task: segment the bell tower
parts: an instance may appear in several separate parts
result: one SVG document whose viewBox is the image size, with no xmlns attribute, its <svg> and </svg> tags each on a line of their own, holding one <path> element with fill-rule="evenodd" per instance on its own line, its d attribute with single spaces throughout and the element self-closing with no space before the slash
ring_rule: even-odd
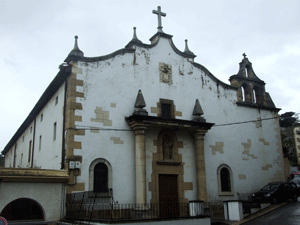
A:
<svg viewBox="0 0 300 225">
<path fill-rule="evenodd" d="M 236 75 L 232 75 L 229 80 L 232 86 L 238 87 L 237 96 L 237 105 L 242 106 L 246 106 L 256 108 L 276 108 L 268 92 L 265 91 L 265 85 L 266 83 L 262 80 L 258 78 L 253 69 L 252 64 L 248 59 L 245 53 L 243 54 L 244 58 L 240 64 L 238 73 Z"/>
</svg>

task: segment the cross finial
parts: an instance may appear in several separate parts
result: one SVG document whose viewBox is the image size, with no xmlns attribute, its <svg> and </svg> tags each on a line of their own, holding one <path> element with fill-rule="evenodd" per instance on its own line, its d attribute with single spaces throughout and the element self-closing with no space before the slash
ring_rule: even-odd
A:
<svg viewBox="0 0 300 225">
<path fill-rule="evenodd" d="M 247 55 L 245 53 L 241 54 L 244 56 L 245 59 Z"/>
<path fill-rule="evenodd" d="M 163 32 L 162 27 L 161 16 L 164 16 L 165 18 L 166 14 L 166 13 L 161 12 L 161 7 L 159 6 L 158 5 L 157 10 L 154 10 L 152 11 L 153 13 L 158 15 L 158 25 L 157 29 L 158 27 L 158 32 Z"/>
</svg>

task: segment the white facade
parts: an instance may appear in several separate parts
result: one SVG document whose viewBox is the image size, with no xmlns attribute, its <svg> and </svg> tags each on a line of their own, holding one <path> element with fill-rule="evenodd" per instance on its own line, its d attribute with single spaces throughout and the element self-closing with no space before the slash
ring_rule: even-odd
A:
<svg viewBox="0 0 300 225">
<path fill-rule="evenodd" d="M 24 183 L 6 182 L 1 184 L 1 190 L 0 194 L 1 198 L 0 205 L 0 212 L 13 201 L 17 201 L 21 199 L 25 199 L 29 202 L 33 202 L 39 206 L 42 212 L 45 221 L 54 221 L 59 220 L 64 217 L 62 213 L 64 209 L 62 202 L 64 202 L 64 188 L 62 184 L 58 183 L 30 183 L 32 184 Z"/>
<path fill-rule="evenodd" d="M 256 76 L 248 59 L 244 57 L 238 74 L 231 77 L 231 85 L 223 83 L 214 76 L 203 66 L 194 62 L 195 55 L 187 49 L 182 53 L 174 45 L 170 35 L 159 32 L 153 36 L 151 45 L 142 44 L 136 37 L 123 49 L 106 56 L 92 58 L 84 57 L 77 45 L 77 39 L 74 48 L 66 60 L 67 65 L 61 66 L 60 71 L 44 94 L 31 114 L 4 150 L 5 158 L 5 167 L 40 168 L 45 169 L 68 170 L 70 175 L 70 183 L 75 185 L 67 187 L 67 192 L 94 191 L 96 165 L 103 163 L 108 169 L 106 188 L 112 190 L 113 200 L 122 203 L 134 203 L 141 199 L 148 203 L 156 202 L 161 199 L 158 182 L 160 175 L 175 175 L 179 201 L 206 200 L 204 201 L 237 199 L 240 193 L 251 193 L 269 182 L 285 179 L 278 119 L 278 111 L 268 94 L 264 89 L 264 83 Z M 80 170 L 69 169 L 69 161 L 80 161 Z M 162 140 L 164 133 L 173 140 L 168 147 Z M 171 155 L 167 160 L 162 159 L 165 149 L 170 149 Z M 139 129 L 143 127 L 142 133 L 138 132 L 131 122 L 139 123 Z M 137 109 L 147 111 L 147 115 L 134 114 Z M 196 131 L 206 135 L 198 140 L 195 135 Z M 142 95 L 146 104 L 136 103 Z M 30 141 L 34 142 L 34 150 L 29 150 Z M 145 196 L 137 194 L 141 187 Z M 169 115 L 165 118 L 163 114 L 165 109 Z M 245 68 L 249 77 L 243 75 Z M 144 120 L 142 122 L 134 120 L 137 118 Z"/>
<path fill-rule="evenodd" d="M 157 116 L 150 108 L 155 108 L 160 98 L 173 100 L 177 110 L 183 114 L 175 119 L 191 120 L 195 101 L 199 99 L 206 121 L 218 125 L 249 121 L 255 121 L 259 119 L 271 119 L 261 121 L 261 127 L 252 122 L 232 125 L 214 126 L 205 134 L 205 153 L 207 188 L 209 200 L 237 198 L 237 193 L 249 193 L 269 182 L 280 179 L 284 179 L 282 153 L 278 150 L 280 145 L 278 137 L 278 122 L 272 118 L 276 116 L 274 111 L 237 106 L 237 91 L 215 81 L 202 70 L 194 66 L 191 59 L 178 55 L 171 46 L 167 38 L 160 37 L 157 44 L 151 48 L 145 48 L 134 45 L 135 53 L 130 53 L 95 62 L 77 62 L 76 67 L 82 72 L 77 74 L 77 80 L 83 80 L 83 87 L 77 87 L 77 91 L 84 93 L 84 97 L 76 98 L 76 102 L 82 104 L 82 110 L 77 110 L 75 114 L 82 117 L 82 121 L 74 123 L 77 128 L 99 128 L 101 131 L 87 130 L 84 136 L 75 136 L 76 141 L 81 142 L 82 149 L 75 150 L 75 155 L 81 155 L 83 159 L 82 168 L 83 175 L 77 181 L 85 183 L 85 190 L 92 190 L 87 181 L 90 163 L 97 158 L 103 158 L 110 162 L 113 169 L 113 176 L 114 198 L 120 202 L 134 202 L 134 176 L 135 172 L 134 149 L 134 133 L 130 131 L 121 131 L 130 129 L 124 118 L 131 115 L 138 90 L 141 89 L 146 103 L 146 109 L 150 116 Z M 196 174 L 194 144 L 192 136 L 184 132 L 177 132 L 178 140 L 183 142 L 184 147 L 179 150 L 183 157 L 184 167 L 184 181 L 192 182 L 196 188 Z M 233 194 L 223 196 L 218 194 L 217 172 L 220 165 L 227 165 L 232 171 Z M 152 153 L 157 151 L 152 141 L 157 138 L 159 131 L 146 131 L 146 174 L 147 183 L 151 183 L 152 159 Z M 159 63 L 164 63 L 172 66 L 172 84 L 161 82 L 159 75 Z M 100 109 L 108 115 L 107 120 L 95 122 L 96 115 L 95 110 Z M 191 200 L 195 200 L 197 190 L 185 191 L 185 196 Z M 113 138 L 117 138 L 123 143 L 114 143 Z M 147 200 L 151 199 L 151 192 L 147 192 Z M 123 189 L 117 189 L 120 185 Z M 218 152 L 218 145 L 221 147 Z M 104 130 L 108 128 L 112 130 Z"/>
<path fill-rule="evenodd" d="M 5 157 L 5 167 L 26 168 L 49 169 L 61 169 L 62 143 L 64 103 L 65 95 L 64 91 L 66 86 L 62 85 L 51 98 L 20 135 L 17 140 L 6 154 Z M 54 137 L 55 133 L 57 137 Z"/>
</svg>

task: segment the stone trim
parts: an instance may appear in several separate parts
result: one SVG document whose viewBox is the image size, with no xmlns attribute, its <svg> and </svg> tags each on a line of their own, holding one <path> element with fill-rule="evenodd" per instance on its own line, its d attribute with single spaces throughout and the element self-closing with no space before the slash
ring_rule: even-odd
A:
<svg viewBox="0 0 300 225">
<path fill-rule="evenodd" d="M 112 189 L 112 167 L 110 163 L 105 159 L 101 158 L 99 158 L 94 160 L 93 160 L 91 164 L 90 163 L 89 172 L 89 185 L 88 189 L 89 191 L 93 191 L 94 183 L 94 167 L 99 163 L 103 163 L 107 166 L 108 170 L 108 189 Z"/>
<path fill-rule="evenodd" d="M 170 117 L 173 119 L 175 119 L 177 115 L 177 117 L 182 117 L 182 112 L 178 111 L 176 111 L 176 105 L 174 105 L 174 101 L 173 100 L 165 99 L 160 98 L 159 101 L 158 103 L 157 101 L 157 107 L 151 107 L 151 113 L 156 113 L 157 115 L 157 117 L 162 117 L 161 104 L 169 104 L 171 107 L 171 113 Z"/>
<path fill-rule="evenodd" d="M 216 155 L 216 152 L 220 152 L 218 153 L 222 154 L 224 153 L 223 149 L 224 145 L 224 142 L 216 142 L 216 144 L 214 145 L 209 145 L 209 146 L 212 150 L 212 155 Z"/>
<path fill-rule="evenodd" d="M 152 170 L 151 179 L 152 181 L 148 183 L 149 190 L 152 194 L 151 195 L 150 203 L 159 203 L 159 174 L 168 174 L 177 175 L 178 189 L 178 196 L 179 202 L 188 202 L 188 198 L 185 198 L 184 192 L 187 190 L 193 190 L 193 182 L 184 182 L 184 165 L 182 162 L 182 155 L 178 153 L 178 148 L 182 146 L 182 144 L 179 144 L 176 133 L 172 131 L 168 130 L 162 130 L 158 135 L 157 140 L 153 140 L 153 144 L 157 147 L 156 153 L 153 153 Z M 173 156 L 172 163 L 159 163 L 163 162 L 162 139 L 164 134 L 168 134 L 173 140 Z"/>
<path fill-rule="evenodd" d="M 195 157 L 196 162 L 197 190 L 197 196 L 198 200 L 202 200 L 206 202 L 207 200 L 207 196 L 206 177 L 205 157 L 204 142 L 204 136 L 207 131 L 208 130 L 200 130 L 200 129 L 193 133 L 194 139 L 195 151 L 196 159 Z"/>
<path fill-rule="evenodd" d="M 234 196 L 234 191 L 233 180 L 233 176 L 231 168 L 227 165 L 226 164 L 222 164 L 218 167 L 217 171 L 217 175 L 218 189 L 218 195 L 223 196 Z M 220 173 L 222 168 L 227 168 L 229 170 L 230 178 L 231 191 L 229 192 L 223 192 L 221 188 L 221 180 Z"/>
<path fill-rule="evenodd" d="M 74 155 L 74 149 L 82 149 L 82 143 L 75 141 L 75 135 L 85 136 L 85 130 L 81 129 L 75 129 L 75 121 L 82 121 L 82 117 L 75 115 L 75 110 L 82 110 L 82 104 L 75 101 L 77 97 L 84 97 L 84 93 L 76 91 L 76 86 L 83 86 L 83 80 L 77 79 L 77 74 L 82 74 L 82 69 L 78 68 L 76 63 L 69 63 L 73 65 L 72 66 L 72 72 L 67 81 L 66 105 L 65 118 L 65 128 L 67 132 L 65 139 L 66 149 L 65 148 L 66 154 L 66 158 L 67 162 L 66 164 L 66 168 L 69 172 L 70 176 L 69 183 L 75 183 L 75 178 L 74 173 L 70 173 L 68 166 L 68 161 L 74 158 L 80 158 L 82 163 L 82 156 L 78 155 Z M 83 191 L 86 189 L 84 188 L 85 184 L 83 183 L 78 183 L 73 186 L 67 186 L 67 193 L 71 193 L 73 191 Z M 81 171 L 79 169 L 78 176 L 81 176 Z"/>
<path fill-rule="evenodd" d="M 109 111 L 106 111 L 102 110 L 102 107 L 96 107 L 96 109 L 94 111 L 96 115 L 96 118 L 91 118 L 91 121 L 94 122 L 99 122 L 103 124 L 103 126 L 112 126 L 112 120 L 109 120 Z"/>
<path fill-rule="evenodd" d="M 256 128 L 261 128 L 262 126 L 262 121 L 260 116 L 259 118 L 258 116 L 257 121 L 253 122 L 256 126 Z"/>
<path fill-rule="evenodd" d="M 118 137 L 110 137 L 110 140 L 112 140 L 114 144 L 124 144 L 124 141 L 122 140 Z"/>
<path fill-rule="evenodd" d="M 69 176 L 67 172 L 68 171 L 50 170 L 37 169 L 11 168 L 1 168 L 0 171 L 0 177 L 2 178 L 2 182 L 16 182 L 37 183 L 67 183 L 69 179 Z"/>
<path fill-rule="evenodd" d="M 242 144 L 244 147 L 244 151 L 242 153 L 252 158 L 253 159 L 258 159 L 258 157 L 253 154 L 250 154 L 251 140 L 252 139 L 248 139 L 248 142 L 246 143 L 242 143 Z"/>
<path fill-rule="evenodd" d="M 269 145 L 269 142 L 266 142 L 264 138 L 259 138 L 259 141 L 263 143 L 265 145 Z"/>
<path fill-rule="evenodd" d="M 261 167 L 263 171 L 264 170 L 269 170 L 267 169 L 272 168 L 272 165 L 270 164 L 266 164 L 265 166 Z"/>
<path fill-rule="evenodd" d="M 74 192 L 86 191 L 85 190 L 85 183 L 77 183 L 76 185 L 72 186 L 67 186 L 67 194 Z"/>
<path fill-rule="evenodd" d="M 246 175 L 242 174 L 240 174 L 239 177 L 239 179 L 246 179 Z"/>
</svg>

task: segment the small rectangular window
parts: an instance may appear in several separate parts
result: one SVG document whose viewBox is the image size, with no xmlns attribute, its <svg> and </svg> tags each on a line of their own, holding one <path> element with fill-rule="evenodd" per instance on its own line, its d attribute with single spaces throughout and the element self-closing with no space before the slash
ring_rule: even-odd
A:
<svg viewBox="0 0 300 225">
<path fill-rule="evenodd" d="M 53 140 L 56 140 L 56 132 L 57 126 L 56 121 L 53 126 Z"/>
<path fill-rule="evenodd" d="M 56 96 L 55 101 L 55 105 L 59 104 L 58 103 L 58 96 Z"/>
<path fill-rule="evenodd" d="M 40 135 L 39 138 L 39 151 L 41 151 L 42 139 L 42 135 Z"/>
<path fill-rule="evenodd" d="M 32 133 L 32 125 L 30 128 L 30 133 Z"/>
<path fill-rule="evenodd" d="M 162 103 L 161 106 L 161 112 L 162 118 L 167 118 L 165 119 L 171 118 L 171 106 L 170 104 L 166 104 Z"/>
<path fill-rule="evenodd" d="M 43 114 L 41 114 L 41 121 L 43 121 Z"/>
</svg>

